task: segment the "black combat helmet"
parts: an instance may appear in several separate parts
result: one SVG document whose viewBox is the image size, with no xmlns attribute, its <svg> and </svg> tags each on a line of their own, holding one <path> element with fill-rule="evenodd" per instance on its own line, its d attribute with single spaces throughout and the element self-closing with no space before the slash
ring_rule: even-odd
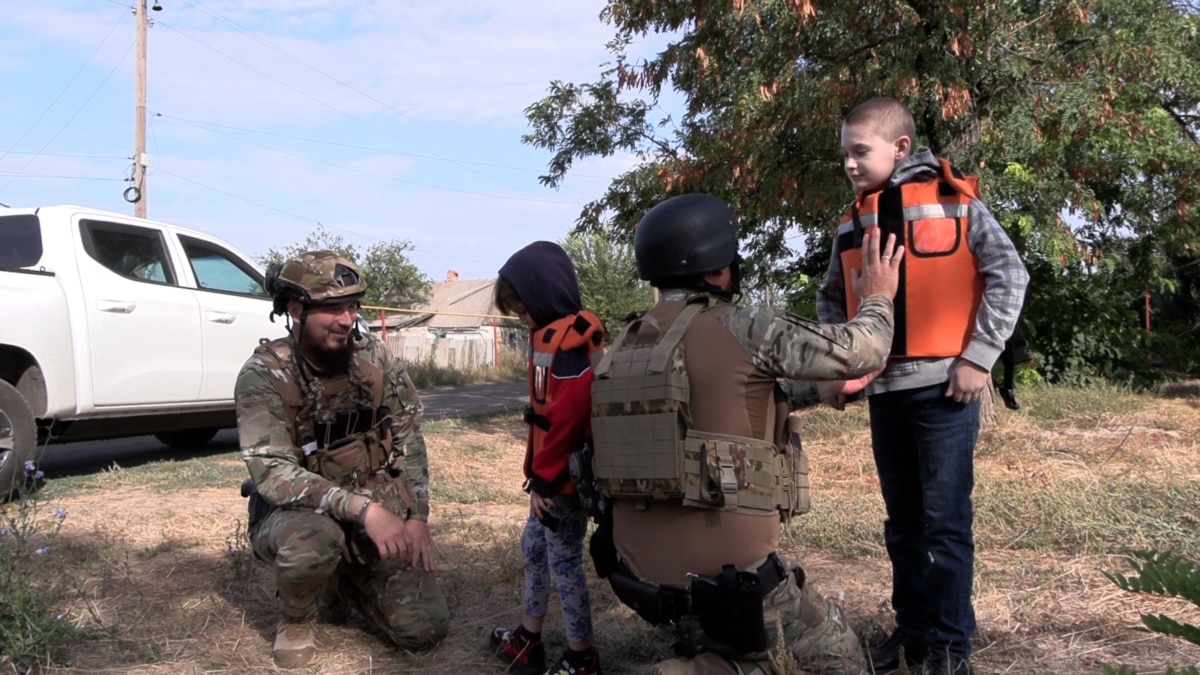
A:
<svg viewBox="0 0 1200 675">
<path fill-rule="evenodd" d="M 314 251 L 301 254 L 283 263 L 274 263 L 267 269 L 265 289 L 274 299 L 274 314 L 284 314 L 289 300 L 296 300 L 306 307 L 313 305 L 353 302 L 361 299 L 368 287 L 362 278 L 358 268 L 353 262 L 330 251 Z"/>
<path fill-rule="evenodd" d="M 738 221 L 732 209 L 723 201 L 710 195 L 694 193 L 673 197 L 656 205 L 645 214 L 636 228 L 634 238 L 634 250 L 640 278 L 654 283 L 675 280 L 698 282 L 701 275 L 735 265 L 738 258 Z"/>
</svg>

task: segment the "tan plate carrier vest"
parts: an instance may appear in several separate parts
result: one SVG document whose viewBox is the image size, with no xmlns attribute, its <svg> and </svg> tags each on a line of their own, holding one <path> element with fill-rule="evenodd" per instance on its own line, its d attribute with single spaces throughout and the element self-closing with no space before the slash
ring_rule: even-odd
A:
<svg viewBox="0 0 1200 675">
<path fill-rule="evenodd" d="M 392 441 L 391 430 L 377 418 L 372 420 L 370 431 L 351 434 L 332 447 L 327 447 L 327 439 L 314 439 L 321 447 L 315 451 L 302 456 L 302 464 L 307 470 L 322 476 L 347 490 L 370 490 L 376 499 L 395 514 L 403 516 L 412 502 L 403 478 L 392 477 L 386 469 Z M 255 352 L 262 358 L 274 360 L 288 375 L 280 384 L 285 411 L 298 444 L 302 446 L 306 441 L 304 429 L 312 429 L 317 403 L 301 384 L 302 375 L 296 362 L 293 345 L 285 340 L 261 343 Z M 356 354 L 354 360 L 360 370 L 363 383 L 370 391 L 372 408 L 378 413 L 383 402 L 385 375 L 378 365 Z M 326 397 L 338 397 L 346 388 L 358 386 L 349 377 L 323 381 Z"/>
<path fill-rule="evenodd" d="M 778 511 L 783 519 L 809 511 L 808 461 L 797 443 L 787 443 L 782 450 L 768 440 L 703 432 L 693 428 L 689 408 L 689 383 L 681 347 L 682 338 L 693 319 L 708 308 L 707 301 L 691 300 L 670 326 L 660 327 L 652 316 L 642 315 L 627 324 L 594 370 L 592 428 L 595 447 L 594 469 L 599 489 L 607 497 L 659 502 L 676 502 L 691 507 L 762 515 Z M 635 338 L 649 332 L 657 337 L 654 342 L 640 346 Z"/>
</svg>

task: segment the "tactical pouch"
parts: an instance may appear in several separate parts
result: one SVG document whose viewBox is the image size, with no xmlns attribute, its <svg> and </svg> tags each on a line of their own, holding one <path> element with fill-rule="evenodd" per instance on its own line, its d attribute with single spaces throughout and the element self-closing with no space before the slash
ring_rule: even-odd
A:
<svg viewBox="0 0 1200 675">
<path fill-rule="evenodd" d="M 811 506 L 811 485 L 809 475 L 809 461 L 802 447 L 801 432 L 803 419 L 796 415 L 789 415 L 787 419 L 787 439 L 783 461 L 784 470 L 780 477 L 780 485 L 782 494 L 781 515 L 785 521 L 792 516 L 807 513 Z"/>
<path fill-rule="evenodd" d="M 715 577 L 699 575 L 693 576 L 690 588 L 692 610 L 698 617 L 705 634 L 715 642 L 730 646 L 735 652 L 748 653 L 765 651 L 767 644 L 767 635 L 764 624 L 763 605 L 764 590 L 760 584 L 759 576 L 751 572 L 738 571 L 733 565 L 724 565 L 720 576 Z"/>
<path fill-rule="evenodd" d="M 363 433 L 341 439 L 327 448 L 318 451 L 308 456 L 311 463 L 315 464 L 314 471 L 342 488 L 355 488 L 365 486 L 372 474 L 371 453 Z"/>
<path fill-rule="evenodd" d="M 684 482 L 683 505 L 703 508 L 764 514 L 774 514 L 779 507 L 788 508 L 781 490 L 782 477 L 788 473 L 785 469 L 785 458 L 772 443 L 755 439 L 701 432 L 694 430 L 688 431 L 683 444 L 683 462 Z"/>
</svg>

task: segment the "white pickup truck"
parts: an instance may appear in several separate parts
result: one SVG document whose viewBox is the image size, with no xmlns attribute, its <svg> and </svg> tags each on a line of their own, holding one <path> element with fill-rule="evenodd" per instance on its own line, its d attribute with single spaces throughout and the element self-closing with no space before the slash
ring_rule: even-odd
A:
<svg viewBox="0 0 1200 675">
<path fill-rule="evenodd" d="M 0 209 L 0 440 L 0 495 L 6 494 L 23 479 L 24 466 L 46 442 L 98 439 L 151 434 L 170 446 L 204 445 L 219 429 L 236 425 L 233 396 L 236 374 L 260 339 L 283 336 L 283 324 L 270 322 L 271 302 L 263 288 L 264 274 L 254 262 L 225 242 L 202 233 L 162 223 L 76 206 Z"/>
</svg>

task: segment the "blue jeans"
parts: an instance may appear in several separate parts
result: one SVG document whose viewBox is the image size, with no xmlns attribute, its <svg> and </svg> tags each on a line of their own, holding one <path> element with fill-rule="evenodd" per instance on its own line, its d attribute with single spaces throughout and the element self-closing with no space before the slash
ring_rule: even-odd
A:
<svg viewBox="0 0 1200 675">
<path fill-rule="evenodd" d="M 930 648 L 964 658 L 971 656 L 970 639 L 977 627 L 971 598 L 974 558 L 972 527 L 973 452 L 979 431 L 979 401 L 963 405 L 945 397 L 947 383 L 915 389 L 877 394 L 868 398 L 873 451 L 886 509 L 885 541 L 893 572 L 892 602 L 898 628 L 908 635 L 925 639 Z"/>
</svg>

